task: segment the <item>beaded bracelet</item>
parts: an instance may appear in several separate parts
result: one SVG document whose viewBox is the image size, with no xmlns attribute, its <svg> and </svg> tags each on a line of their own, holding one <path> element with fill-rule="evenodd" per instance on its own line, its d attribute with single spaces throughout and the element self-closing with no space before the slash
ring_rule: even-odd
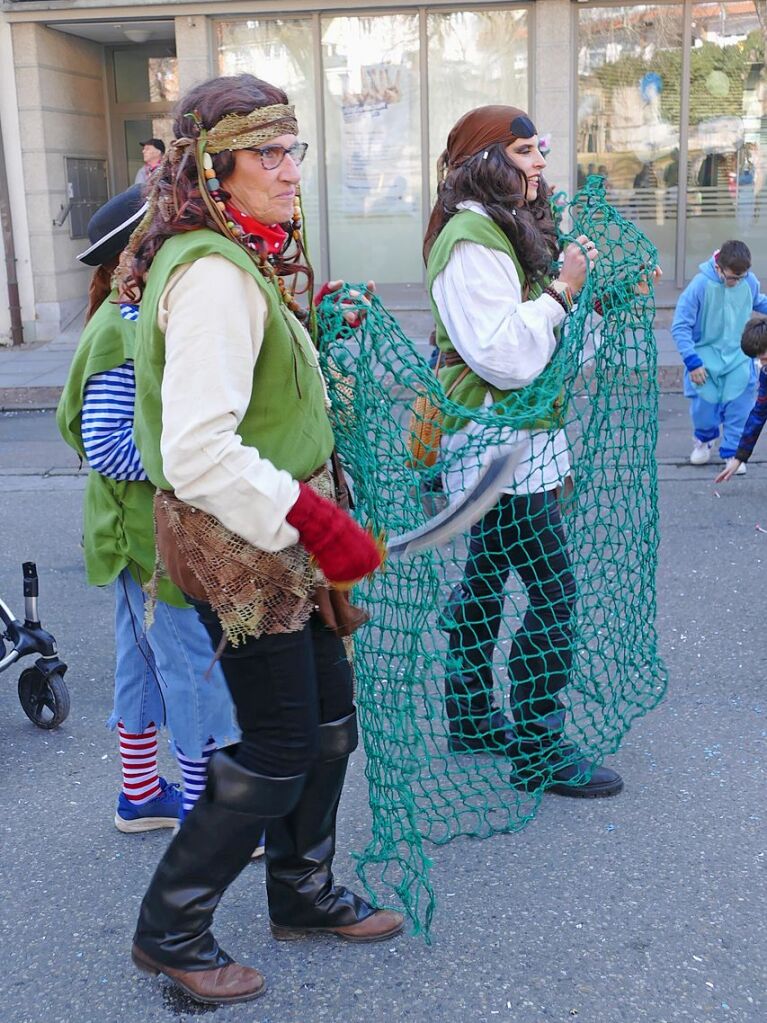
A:
<svg viewBox="0 0 767 1023">
<path fill-rule="evenodd" d="M 564 310 L 566 314 L 570 313 L 574 306 L 574 301 L 571 290 L 568 286 L 561 292 L 552 286 L 549 286 L 544 289 L 544 293 L 555 299 Z"/>
</svg>

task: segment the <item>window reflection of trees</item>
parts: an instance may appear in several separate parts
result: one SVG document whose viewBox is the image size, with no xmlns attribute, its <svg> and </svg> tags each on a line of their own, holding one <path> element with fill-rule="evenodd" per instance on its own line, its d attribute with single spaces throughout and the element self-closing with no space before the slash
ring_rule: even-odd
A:
<svg viewBox="0 0 767 1023">
<path fill-rule="evenodd" d="M 177 69 L 177 59 L 173 57 L 154 57 L 148 59 L 149 97 L 151 102 L 176 102 L 179 98 L 178 78 Z"/>
<path fill-rule="evenodd" d="M 615 197 L 629 215 L 658 222 L 675 215 L 678 182 L 682 60 L 682 5 L 663 7 L 631 7 L 580 11 L 578 157 L 581 177 L 588 163 L 604 165 Z M 751 5 L 714 3 L 694 5 L 690 77 L 688 157 L 688 216 L 731 217 L 745 208 L 756 219 L 765 202 L 763 155 L 767 137 L 767 89 L 764 64 L 765 37 Z M 655 97 L 643 96 L 640 84 L 655 74 L 663 85 Z"/>
</svg>

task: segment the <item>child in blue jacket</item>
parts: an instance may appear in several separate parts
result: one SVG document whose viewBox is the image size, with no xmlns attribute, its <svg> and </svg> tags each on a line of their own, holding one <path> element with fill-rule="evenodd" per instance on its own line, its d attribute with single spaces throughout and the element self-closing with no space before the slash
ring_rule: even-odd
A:
<svg viewBox="0 0 767 1023">
<path fill-rule="evenodd" d="M 746 355 L 757 360 L 761 368 L 759 375 L 757 398 L 747 420 L 735 455 L 727 460 L 725 467 L 715 478 L 716 483 L 725 482 L 738 472 L 751 456 L 767 419 L 767 316 L 756 314 L 748 322 L 742 336 L 741 346 Z"/>
<path fill-rule="evenodd" d="M 743 428 L 754 401 L 756 378 L 754 362 L 741 350 L 740 341 L 745 326 L 754 311 L 767 314 L 767 295 L 761 294 L 759 281 L 750 270 L 752 254 L 742 241 L 726 241 L 711 259 L 700 265 L 700 270 L 680 296 L 672 325 L 672 335 L 685 365 L 684 393 L 691 401 L 690 408 L 695 442 L 689 459 L 693 465 L 702 465 L 709 461 L 713 443 L 723 431 L 718 453 L 725 461 L 735 455 Z M 738 470 L 739 475 L 745 472 L 744 463 Z"/>
</svg>

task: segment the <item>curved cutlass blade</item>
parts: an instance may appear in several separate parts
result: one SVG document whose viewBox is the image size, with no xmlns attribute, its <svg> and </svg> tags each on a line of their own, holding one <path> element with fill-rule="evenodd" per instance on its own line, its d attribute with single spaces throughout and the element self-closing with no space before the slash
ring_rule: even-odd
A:
<svg viewBox="0 0 767 1023">
<path fill-rule="evenodd" d="M 523 456 L 524 444 L 520 443 L 493 458 L 481 469 L 475 485 L 435 516 L 429 519 L 422 525 L 405 533 L 390 538 L 387 544 L 387 554 L 390 559 L 410 556 L 422 550 L 436 547 L 465 532 L 496 504 L 502 492 L 513 480 L 514 473 Z"/>
</svg>

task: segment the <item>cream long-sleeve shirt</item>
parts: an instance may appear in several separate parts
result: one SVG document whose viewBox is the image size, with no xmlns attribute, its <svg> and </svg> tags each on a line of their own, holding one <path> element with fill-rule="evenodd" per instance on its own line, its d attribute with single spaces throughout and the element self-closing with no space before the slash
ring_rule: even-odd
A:
<svg viewBox="0 0 767 1023">
<path fill-rule="evenodd" d="M 287 473 L 260 456 L 256 448 L 244 445 L 236 432 L 251 399 L 253 377 L 264 335 L 268 306 L 259 286 L 252 276 L 220 255 L 210 255 L 179 268 L 171 277 L 161 297 L 157 315 L 158 325 L 165 336 L 166 358 L 162 387 L 163 416 L 161 446 L 165 476 L 181 500 L 215 516 L 229 529 L 263 550 L 278 551 L 298 541 L 298 532 L 284 520 L 299 495 L 298 483 Z"/>
<path fill-rule="evenodd" d="M 488 383 L 505 390 L 522 388 L 535 380 L 550 362 L 556 347 L 554 328 L 564 320 L 564 309 L 554 298 L 545 294 L 532 301 L 523 301 L 518 274 L 514 263 L 505 253 L 465 240 L 455 245 L 446 266 L 433 282 L 432 295 L 450 340 L 466 364 Z M 528 493 L 552 489 L 560 484 L 570 469 L 567 440 L 563 431 L 520 431 L 510 432 L 502 443 L 485 451 L 484 460 L 492 457 L 499 450 L 521 445 L 521 460 L 507 489 L 511 492 Z M 475 439 L 484 427 L 470 422 L 465 429 L 444 437 L 442 442 L 446 455 L 446 486 L 451 498 L 472 486 L 479 469 Z M 474 202 L 464 202 L 458 206 L 488 217 L 483 205 Z M 462 449 L 470 452 L 465 459 L 460 458 Z M 492 402 L 489 392 L 485 404 L 489 406 Z"/>
</svg>

